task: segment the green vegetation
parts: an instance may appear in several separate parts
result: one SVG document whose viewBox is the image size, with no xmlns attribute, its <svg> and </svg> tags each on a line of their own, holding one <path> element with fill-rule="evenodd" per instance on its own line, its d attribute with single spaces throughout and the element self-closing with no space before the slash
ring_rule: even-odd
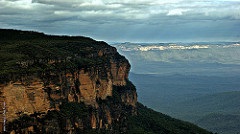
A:
<svg viewBox="0 0 240 134">
<path fill-rule="evenodd" d="M 211 133 L 190 123 L 181 121 L 170 117 L 166 115 L 160 113 L 148 108 L 139 103 L 137 105 L 138 114 L 134 116 L 131 116 L 128 121 L 128 133 L 131 134 L 211 134 Z"/>
<path fill-rule="evenodd" d="M 0 29 L 0 83 L 5 82 L 16 77 L 24 76 L 30 74 L 40 74 L 44 72 L 50 72 L 69 71 L 71 72 L 77 69 L 84 68 L 91 66 L 100 66 L 104 64 L 108 64 L 111 58 L 117 58 L 113 60 L 126 59 L 116 53 L 115 49 L 104 42 L 98 41 L 85 37 L 55 36 L 45 35 L 42 33 L 22 31 L 12 30 Z M 104 54 L 99 55 L 100 50 Z"/>
<path fill-rule="evenodd" d="M 65 117 L 70 118 L 84 118 L 89 116 L 88 109 L 84 103 L 81 103 L 71 102 L 69 103 L 63 103 L 60 107 L 60 111 Z"/>
<path fill-rule="evenodd" d="M 225 118 L 228 117 L 232 117 L 227 115 L 233 115 L 240 116 L 239 106 L 240 100 L 240 91 L 232 91 L 230 92 L 224 92 L 207 95 L 193 99 L 186 101 L 181 102 L 175 105 L 174 110 L 175 116 L 180 117 L 178 118 L 193 122 L 207 129 L 211 126 L 214 128 L 217 126 L 214 125 L 219 125 L 218 127 L 224 126 L 225 129 L 228 125 L 230 130 L 231 129 L 234 122 L 237 124 L 235 124 L 236 126 L 240 123 L 236 123 L 238 121 L 233 118 Z M 221 120 L 214 124 L 210 123 L 209 124 L 207 119 L 212 120 L 212 118 L 205 118 L 210 115 L 214 115 L 217 114 Z M 204 119 L 205 120 L 207 121 L 203 122 L 206 124 L 204 126 L 203 123 L 198 124 L 200 119 L 202 123 Z M 237 129 L 239 130 L 234 133 L 238 133 L 240 130 L 239 128 Z M 216 132 L 225 132 L 223 131 L 213 131 Z M 220 115 L 224 116 L 220 118 Z M 210 129 L 208 130 L 212 130 L 214 129 Z M 231 124 L 228 123 L 231 122 Z"/>
<path fill-rule="evenodd" d="M 217 132 L 221 134 L 236 134 L 240 133 L 240 123 L 239 125 L 240 119 L 240 115 L 221 114 L 216 114 L 216 113 L 214 114 L 210 114 L 205 116 L 196 122 L 198 125 L 209 130 L 213 132 Z"/>
<path fill-rule="evenodd" d="M 239 82 L 240 76 L 227 76 L 223 77 L 219 76 L 194 76 L 172 75 L 168 76 L 158 75 L 134 74 L 130 74 L 131 79 L 137 87 L 140 94 L 138 99 L 144 104 L 156 110 L 173 117 L 179 119 L 191 122 L 203 128 L 215 133 L 223 134 L 238 134 L 240 131 L 239 123 L 240 109 L 239 105 L 240 101 Z M 215 118 L 212 118 L 212 115 L 217 115 L 219 120 L 215 122 Z M 231 118 L 234 116 L 236 118 Z"/>
<path fill-rule="evenodd" d="M 211 131 L 216 132 L 222 134 L 236 134 L 240 133 L 240 124 L 239 126 L 240 118 L 239 104 L 240 102 L 240 92 L 238 91 L 234 91 L 230 92 L 227 92 L 217 93 L 210 95 L 203 96 L 188 102 L 184 103 L 187 106 L 183 107 L 183 103 L 179 106 L 182 106 L 183 110 L 184 110 L 185 114 L 190 113 L 189 116 L 194 118 L 192 118 L 195 123 L 200 126 Z M 187 117 L 187 115 L 184 116 Z"/>
<path fill-rule="evenodd" d="M 34 119 L 27 115 L 23 114 L 23 115 L 19 117 L 20 118 L 14 120 L 11 122 L 7 124 L 7 129 L 11 130 L 15 130 L 15 132 L 19 133 L 23 133 L 21 129 L 24 128 L 26 128 L 32 126 L 33 122 L 34 124 Z"/>
</svg>

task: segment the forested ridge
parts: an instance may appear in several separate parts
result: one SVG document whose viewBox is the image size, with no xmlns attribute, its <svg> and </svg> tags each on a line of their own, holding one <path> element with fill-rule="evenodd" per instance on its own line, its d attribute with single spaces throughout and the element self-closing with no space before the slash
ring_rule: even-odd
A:
<svg viewBox="0 0 240 134">
<path fill-rule="evenodd" d="M 0 81 L 6 81 L 11 79 L 10 75 L 14 75 L 14 76 L 27 74 L 32 73 L 41 73 L 47 71 L 59 71 L 68 69 L 72 70 L 94 66 L 97 66 L 101 64 L 107 64 L 109 61 L 107 56 L 103 54 L 100 56 L 98 56 L 100 52 L 103 53 L 103 51 L 111 53 L 111 50 L 104 50 L 109 48 L 115 50 L 106 43 L 101 41 L 96 41 L 92 39 L 87 37 L 75 36 L 74 37 L 68 36 L 62 36 L 46 35 L 42 33 L 27 31 L 14 30 L 0 29 Z M 115 57 L 122 57 L 117 53 L 113 53 Z"/>
</svg>

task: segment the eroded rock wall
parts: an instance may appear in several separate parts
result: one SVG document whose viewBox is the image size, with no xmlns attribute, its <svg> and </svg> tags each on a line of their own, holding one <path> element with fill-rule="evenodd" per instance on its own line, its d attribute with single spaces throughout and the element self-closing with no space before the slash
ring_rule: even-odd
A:
<svg viewBox="0 0 240 134">
<path fill-rule="evenodd" d="M 8 83 L 1 86 L 2 97 L 3 97 L 7 107 L 6 117 L 8 122 L 10 122 L 17 119 L 23 115 L 34 116 L 38 113 L 37 119 L 43 117 L 50 111 L 59 111 L 62 104 L 67 102 L 78 103 L 82 102 L 90 108 L 89 114 L 88 121 L 83 121 L 81 118 L 72 120 L 70 118 L 65 120 L 65 130 L 72 131 L 77 128 L 82 129 L 88 127 L 92 129 L 101 129 L 114 130 L 115 132 L 124 131 L 122 124 L 126 118 L 127 114 L 133 114 L 135 105 L 137 98 L 136 91 L 131 86 L 127 87 L 130 65 L 126 59 L 118 60 L 111 59 L 110 64 L 98 65 L 73 71 L 53 72 L 49 72 L 42 74 L 38 77 L 34 76 L 26 76 L 26 78 L 16 81 L 11 81 Z M 57 124 L 55 128 L 59 133 L 61 126 L 53 120 L 49 120 L 44 123 L 51 127 Z M 51 129 L 43 124 L 38 126 L 38 130 L 49 132 Z M 121 88 L 116 91 L 112 91 L 117 87 Z M 113 128 L 114 126 L 118 126 L 116 131 Z M 130 110 L 126 110 L 126 107 L 131 107 Z M 29 126 L 25 131 L 29 131 L 30 124 Z M 16 130 L 9 130 L 15 132 L 20 132 Z M 34 125 L 38 120 L 34 120 Z M 103 52 L 98 55 L 102 56 Z"/>
<path fill-rule="evenodd" d="M 6 128 L 5 132 L 18 133 L 86 133 L 86 131 L 98 130 L 94 132 L 108 130 L 112 133 L 120 133 L 125 131 L 126 125 L 125 121 L 128 115 L 135 113 L 135 105 L 137 98 L 135 88 L 132 83 L 128 80 L 128 74 L 130 69 L 130 65 L 126 58 L 120 55 L 115 48 L 102 41 L 96 41 L 90 38 L 78 36 L 77 37 L 63 36 L 46 35 L 42 33 L 14 30 L 4 30 L 0 29 L 1 36 L 0 47 L 1 51 L 0 70 L 0 101 L 2 108 L 0 111 L 0 131 Z"/>
</svg>

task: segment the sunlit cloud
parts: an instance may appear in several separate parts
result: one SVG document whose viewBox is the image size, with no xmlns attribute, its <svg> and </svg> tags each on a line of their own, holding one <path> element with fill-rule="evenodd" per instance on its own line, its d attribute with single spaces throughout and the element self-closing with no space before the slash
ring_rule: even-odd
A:
<svg viewBox="0 0 240 134">
<path fill-rule="evenodd" d="M 189 11 L 189 9 L 172 9 L 174 10 L 170 10 L 167 14 L 167 16 L 180 16 L 184 14 L 182 13 Z"/>
</svg>

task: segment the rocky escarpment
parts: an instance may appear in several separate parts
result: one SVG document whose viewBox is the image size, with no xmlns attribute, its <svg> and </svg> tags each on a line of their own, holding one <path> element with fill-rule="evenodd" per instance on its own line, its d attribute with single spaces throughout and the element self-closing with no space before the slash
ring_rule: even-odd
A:
<svg viewBox="0 0 240 134">
<path fill-rule="evenodd" d="M 116 49 L 103 42 L 98 42 L 88 38 L 82 37 L 68 37 L 48 36 L 40 33 L 9 30 L 0 30 L 1 45 L 0 50 L 1 59 L 0 87 L 2 102 L 6 104 L 7 111 L 4 115 L 6 123 L 1 126 L 6 128 L 5 132 L 20 133 L 28 133 L 26 132 L 41 133 L 96 132 L 105 132 L 118 133 L 126 131 L 126 120 L 128 116 L 136 113 L 135 106 L 137 99 L 136 91 L 134 86 L 128 79 L 128 73 L 131 66 L 126 59 L 117 53 Z M 15 36 L 9 36 L 10 34 Z"/>
</svg>

